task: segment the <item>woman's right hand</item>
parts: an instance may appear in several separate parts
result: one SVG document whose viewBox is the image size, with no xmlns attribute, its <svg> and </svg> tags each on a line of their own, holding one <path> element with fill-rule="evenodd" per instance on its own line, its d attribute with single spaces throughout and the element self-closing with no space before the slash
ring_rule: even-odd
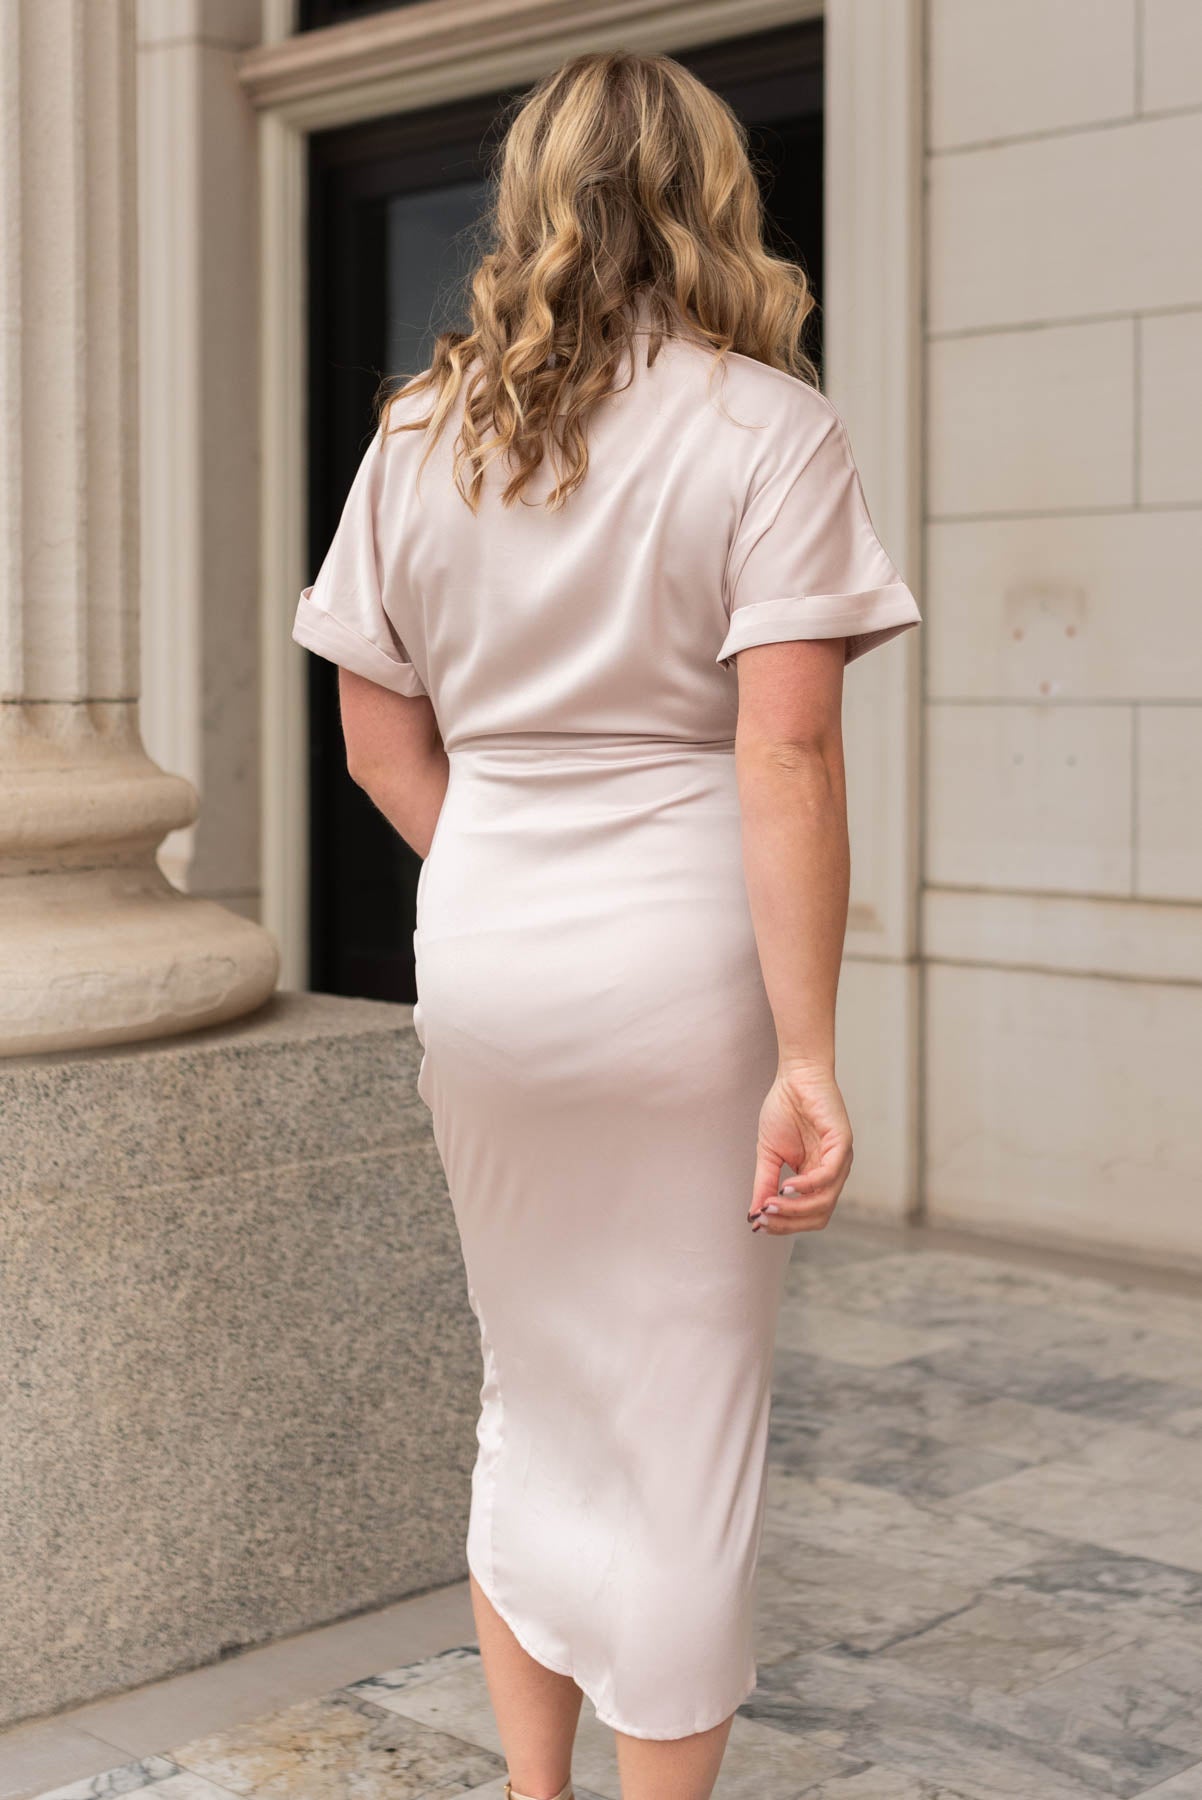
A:
<svg viewBox="0 0 1202 1800">
<path fill-rule="evenodd" d="M 795 1066 L 780 1069 L 760 1111 L 752 1202 L 748 1217 L 753 1229 L 781 1235 L 824 1228 L 829 1221 L 849 1173 L 853 1157 L 852 1130 L 832 1069 Z M 797 1172 L 781 1185 L 781 1173 L 785 1164 Z"/>
</svg>

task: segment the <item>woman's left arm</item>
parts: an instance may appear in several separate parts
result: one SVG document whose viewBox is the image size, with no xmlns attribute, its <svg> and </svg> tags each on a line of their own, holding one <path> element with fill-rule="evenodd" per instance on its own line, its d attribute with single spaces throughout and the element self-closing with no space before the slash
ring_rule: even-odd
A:
<svg viewBox="0 0 1202 1800">
<path fill-rule="evenodd" d="M 400 835 L 423 860 L 428 853 L 446 790 L 449 768 L 431 701 L 424 695 L 412 697 L 389 690 L 344 667 L 339 669 L 339 698 L 348 772 Z"/>
</svg>

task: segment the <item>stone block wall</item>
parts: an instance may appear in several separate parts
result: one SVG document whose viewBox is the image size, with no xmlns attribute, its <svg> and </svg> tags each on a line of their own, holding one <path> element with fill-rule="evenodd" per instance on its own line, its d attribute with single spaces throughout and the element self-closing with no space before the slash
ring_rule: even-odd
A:
<svg viewBox="0 0 1202 1800">
<path fill-rule="evenodd" d="M 1191 201 L 1202 162 L 1202 10 L 1183 0 L 928 0 L 926 364 L 925 1187 L 930 1217 L 1032 1239 L 1044 1237 L 1157 1260 L 1202 1259 L 1202 1136 L 1197 1129 L 1197 1074 L 1202 1048 L 1202 211 Z"/>
</svg>

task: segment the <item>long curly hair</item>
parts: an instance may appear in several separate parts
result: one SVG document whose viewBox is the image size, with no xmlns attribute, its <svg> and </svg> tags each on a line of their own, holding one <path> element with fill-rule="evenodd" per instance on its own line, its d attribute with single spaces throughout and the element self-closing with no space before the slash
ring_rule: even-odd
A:
<svg viewBox="0 0 1202 1800">
<path fill-rule="evenodd" d="M 429 369 L 380 395 L 377 412 L 385 430 L 427 430 L 426 461 L 463 390 L 462 420 L 454 449 L 454 481 L 473 512 L 478 509 L 484 472 L 493 459 L 507 457 L 506 506 L 516 500 L 548 453 L 556 480 L 545 505 L 558 509 L 583 480 L 588 468 L 587 419 L 613 385 L 638 329 L 650 329 L 652 361 L 664 336 L 683 332 L 709 345 L 718 358 L 730 349 L 818 384 L 816 370 L 804 347 L 805 324 L 815 304 L 802 268 L 767 248 L 763 207 L 743 125 L 725 102 L 671 57 L 617 52 L 576 55 L 546 76 L 516 104 L 490 175 L 491 203 L 483 224 L 492 247 L 481 257 L 470 280 L 469 330 L 440 332 Z M 424 417 L 390 423 L 394 402 L 429 391 L 432 405 Z"/>
</svg>

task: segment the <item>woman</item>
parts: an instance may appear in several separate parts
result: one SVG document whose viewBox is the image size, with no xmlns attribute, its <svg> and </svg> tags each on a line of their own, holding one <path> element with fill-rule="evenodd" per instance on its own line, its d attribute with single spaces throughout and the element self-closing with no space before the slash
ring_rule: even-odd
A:
<svg viewBox="0 0 1202 1800">
<path fill-rule="evenodd" d="M 582 1692 L 615 1730 L 625 1800 L 700 1800 L 711 1793 L 734 1712 L 755 1685 L 749 1601 L 761 1530 L 773 1330 L 793 1235 L 826 1225 L 851 1165 L 852 1135 L 834 1074 L 834 1010 L 849 883 L 840 712 L 844 664 L 919 621 L 916 603 L 874 534 L 841 420 L 817 390 L 799 339 L 812 302 L 800 270 L 765 251 L 761 207 L 741 128 L 726 106 L 670 58 L 581 55 L 542 81 L 512 119 L 500 158 L 491 249 L 475 270 L 470 332 L 442 334 L 431 367 L 392 397 L 353 484 L 334 542 L 297 610 L 294 638 L 338 665 L 349 772 L 419 855 L 414 1023 L 423 1051 L 418 1081 L 448 1178 L 485 1363 L 467 1552 L 479 1641 L 515 1800 L 565 1800 Z"/>
</svg>

